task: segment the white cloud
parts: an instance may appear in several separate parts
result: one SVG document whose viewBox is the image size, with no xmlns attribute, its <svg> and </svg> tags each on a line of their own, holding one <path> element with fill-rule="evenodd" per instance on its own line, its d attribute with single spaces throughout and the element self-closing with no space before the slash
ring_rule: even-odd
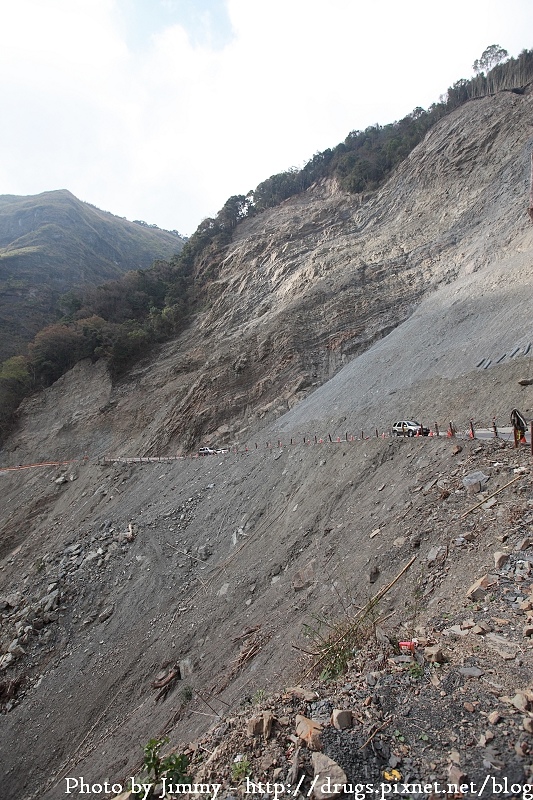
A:
<svg viewBox="0 0 533 800">
<path fill-rule="evenodd" d="M 444 8 L 421 0 L 372 4 L 347 0 L 227 0 L 227 20 L 222 3 L 193 0 L 20 0 L 0 10 L 3 42 L 0 52 L 0 99 L 4 119 L 0 135 L 0 193 L 31 194 L 54 188 L 68 188 L 79 197 L 117 214 L 192 233 L 203 217 L 214 214 L 231 194 L 244 193 L 275 172 L 301 164 L 315 152 L 339 143 L 351 130 L 398 119 L 418 105 L 427 107 L 457 79 L 471 76 L 471 65 L 489 43 L 499 43 L 513 55 L 533 44 L 524 39 L 533 28 L 533 8 L 528 0 L 509 0 L 503 8 L 498 0 L 450 1 Z"/>
</svg>

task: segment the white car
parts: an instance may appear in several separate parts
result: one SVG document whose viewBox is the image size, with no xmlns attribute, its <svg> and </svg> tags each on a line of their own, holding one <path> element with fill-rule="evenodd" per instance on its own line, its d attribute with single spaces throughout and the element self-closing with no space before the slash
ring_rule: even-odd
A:
<svg viewBox="0 0 533 800">
<path fill-rule="evenodd" d="M 198 452 L 199 457 L 200 456 L 205 456 L 217 454 L 215 450 L 209 447 L 201 447 Z"/>
<path fill-rule="evenodd" d="M 419 422 L 410 420 L 404 420 L 393 423 L 392 430 L 393 434 L 397 436 L 405 436 L 412 437 L 416 435 L 425 436 L 429 435 L 429 429 L 422 426 Z"/>
</svg>

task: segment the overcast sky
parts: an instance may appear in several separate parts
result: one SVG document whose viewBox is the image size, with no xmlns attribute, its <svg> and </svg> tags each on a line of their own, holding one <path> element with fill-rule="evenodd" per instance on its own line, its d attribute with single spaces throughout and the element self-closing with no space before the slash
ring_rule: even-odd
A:
<svg viewBox="0 0 533 800">
<path fill-rule="evenodd" d="M 533 1 L 525 0 L 447 0 L 446 4 L 423 0 L 129 0 L 0 0 L 2 43 L 0 47 L 0 194 L 30 195 L 53 189 L 68 189 L 79 198 L 127 219 L 141 219 L 190 236 L 204 217 L 214 216 L 230 195 L 245 194 L 270 175 L 305 163 L 314 153 L 341 142 L 350 131 L 400 119 L 417 106 L 428 107 L 456 80 L 473 76 L 472 64 L 489 44 L 500 44 L 513 56 L 533 47 Z"/>
</svg>

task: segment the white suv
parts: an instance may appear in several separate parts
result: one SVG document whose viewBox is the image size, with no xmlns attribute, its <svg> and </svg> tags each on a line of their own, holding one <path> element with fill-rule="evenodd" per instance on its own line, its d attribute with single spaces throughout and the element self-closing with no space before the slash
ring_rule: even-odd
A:
<svg viewBox="0 0 533 800">
<path fill-rule="evenodd" d="M 403 420 L 394 423 L 392 427 L 393 434 L 397 436 L 407 436 L 411 437 L 417 434 L 423 436 L 429 436 L 429 428 L 423 427 L 419 422 L 415 421 Z"/>
</svg>

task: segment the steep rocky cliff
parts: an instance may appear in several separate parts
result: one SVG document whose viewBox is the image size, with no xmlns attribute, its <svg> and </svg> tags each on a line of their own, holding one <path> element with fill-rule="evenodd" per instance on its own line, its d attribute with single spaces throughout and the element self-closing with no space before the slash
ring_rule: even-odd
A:
<svg viewBox="0 0 533 800">
<path fill-rule="evenodd" d="M 477 781 L 498 757 L 510 776 L 527 776 L 527 727 L 493 732 L 493 755 L 475 748 L 496 700 L 530 681 L 531 637 L 521 630 L 529 585 L 523 564 L 533 562 L 532 542 L 525 543 L 533 503 L 529 450 L 512 451 L 504 442 L 455 444 L 442 438 L 403 441 L 359 437 L 360 429 L 387 431 L 395 417 L 414 414 L 439 425 L 508 419 L 510 407 L 533 408 L 532 388 L 517 381 L 530 376 L 532 227 L 528 215 L 532 96 L 506 93 L 470 102 L 440 122 L 378 193 L 354 199 L 326 182 L 240 225 L 193 326 L 115 386 L 102 364 L 82 363 L 22 408 L 18 429 L 1 453 L 6 466 L 72 457 L 75 463 L 0 472 L 3 491 L 0 587 L 3 619 L 4 789 L 20 799 L 63 797 L 65 776 L 83 775 L 92 783 L 136 774 L 144 743 L 166 732 L 174 743 L 185 742 L 231 714 L 209 745 L 231 763 L 238 753 L 222 749 L 225 732 L 235 729 L 236 709 L 260 691 L 267 694 L 309 675 L 309 633 L 318 620 L 352 615 L 416 556 L 407 577 L 395 585 L 378 611 L 387 631 L 370 666 L 358 652 L 360 671 L 344 692 L 350 703 L 361 703 L 361 740 L 373 736 L 382 749 L 367 756 L 374 781 L 386 765 L 406 763 L 421 778 L 447 770 L 448 738 L 436 756 L 416 750 L 419 732 L 403 733 L 406 677 L 389 644 L 417 630 L 427 644 L 441 643 L 446 655 L 442 673 L 424 664 L 411 699 L 424 711 L 424 735 L 445 736 L 430 708 L 441 702 L 448 727 L 462 714 L 455 740 L 460 764 Z M 202 441 L 240 445 L 216 456 L 137 464 L 103 463 L 103 456 L 174 455 Z M 483 469 L 500 499 L 475 513 L 463 476 Z M 473 580 L 492 569 L 498 573 L 484 604 L 473 604 L 466 592 Z M 472 689 L 459 669 L 481 664 L 491 680 Z M 258 775 L 278 766 L 285 780 L 286 746 L 269 766 L 260 766 L 260 747 L 251 745 Z M 483 622 L 497 639 L 449 637 Z M 376 712 L 375 726 L 391 724 L 382 734 L 365 725 L 365 706 Z M 164 676 L 179 667 L 179 679 L 157 700 Z M 508 548 L 508 569 L 489 550 Z M 17 762 L 8 755 L 17 744 Z M 344 441 L 328 443 L 328 433 Z"/>
</svg>

